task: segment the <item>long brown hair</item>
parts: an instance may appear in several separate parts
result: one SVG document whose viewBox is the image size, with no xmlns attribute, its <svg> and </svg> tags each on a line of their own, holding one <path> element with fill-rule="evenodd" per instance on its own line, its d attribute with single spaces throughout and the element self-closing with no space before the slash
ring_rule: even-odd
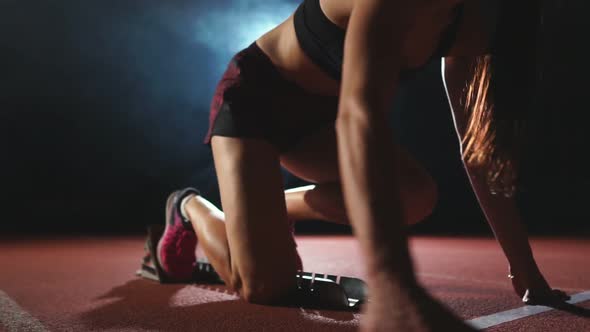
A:
<svg viewBox="0 0 590 332">
<path fill-rule="evenodd" d="M 495 37 L 492 41 L 491 54 L 477 58 L 474 76 L 467 88 L 465 102 L 470 114 L 463 143 L 463 158 L 469 166 L 484 167 L 488 170 L 487 180 L 492 192 L 502 193 L 507 196 L 514 194 L 518 181 L 518 172 L 524 147 L 527 143 L 527 124 L 533 104 L 536 82 L 537 32 L 541 21 L 540 2 L 536 1 L 500 1 Z"/>
</svg>

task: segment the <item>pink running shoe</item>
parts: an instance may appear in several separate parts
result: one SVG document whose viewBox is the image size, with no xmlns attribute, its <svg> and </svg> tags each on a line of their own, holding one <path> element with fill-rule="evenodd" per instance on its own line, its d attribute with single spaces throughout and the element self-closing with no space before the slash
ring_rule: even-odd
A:
<svg viewBox="0 0 590 332">
<path fill-rule="evenodd" d="M 180 206 L 183 199 L 191 194 L 195 195 L 199 195 L 198 190 L 191 188 L 187 188 L 182 190 L 173 192 L 167 199 L 166 208 L 166 225 L 165 230 L 157 245 L 157 258 L 161 267 L 168 277 L 176 281 L 191 281 L 196 261 L 196 252 L 197 238 L 190 221 L 183 218 L 180 210 Z"/>
</svg>

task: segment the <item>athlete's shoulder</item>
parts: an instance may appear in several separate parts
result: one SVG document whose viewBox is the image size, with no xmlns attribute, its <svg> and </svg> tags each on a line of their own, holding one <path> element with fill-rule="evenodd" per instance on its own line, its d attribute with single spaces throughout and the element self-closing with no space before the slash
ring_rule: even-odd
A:
<svg viewBox="0 0 590 332">
<path fill-rule="evenodd" d="M 389 9 L 394 10 L 396 13 L 409 11 L 410 12 L 417 11 L 421 12 L 444 11 L 466 2 L 476 1 L 478 0 L 352 0 L 352 8 L 378 8 L 386 10 Z"/>
<path fill-rule="evenodd" d="M 453 7 L 463 3 L 474 1 L 478 1 L 476 0 L 413 0 L 415 1 L 409 0 L 402 0 L 400 1 L 405 1 L 409 3 L 413 3 L 426 6 L 437 7 Z"/>
<path fill-rule="evenodd" d="M 394 2 L 398 1 L 402 4 L 399 6 L 407 6 L 408 8 L 412 8 L 420 12 L 425 13 L 431 13 L 433 12 L 442 13 L 453 10 L 453 9 L 463 5 L 469 2 L 476 1 L 478 0 L 393 0 Z"/>
<path fill-rule="evenodd" d="M 489 4 L 497 1 L 493 0 L 468 0 L 464 2 L 461 23 L 457 33 L 455 42 L 447 55 L 450 56 L 474 56 L 483 55 L 489 53 L 490 44 L 494 34 L 495 20 L 494 11 L 490 10 Z"/>
</svg>

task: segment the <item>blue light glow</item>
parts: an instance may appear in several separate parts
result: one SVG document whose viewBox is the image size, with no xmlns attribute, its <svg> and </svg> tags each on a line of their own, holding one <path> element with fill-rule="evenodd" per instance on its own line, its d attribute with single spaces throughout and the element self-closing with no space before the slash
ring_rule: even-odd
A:
<svg viewBox="0 0 590 332">
<path fill-rule="evenodd" d="M 226 57 L 246 47 L 262 35 L 275 27 L 289 17 L 296 8 L 297 2 L 289 1 L 274 1 L 240 0 L 222 8 L 211 8 L 206 13 L 202 14 L 196 22 L 196 40 L 206 46 L 221 57 Z"/>
</svg>

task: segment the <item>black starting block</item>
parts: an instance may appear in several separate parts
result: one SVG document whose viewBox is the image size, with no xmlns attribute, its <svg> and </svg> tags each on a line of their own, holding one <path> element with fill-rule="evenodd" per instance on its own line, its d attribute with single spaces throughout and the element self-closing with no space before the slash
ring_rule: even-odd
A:
<svg viewBox="0 0 590 332">
<path fill-rule="evenodd" d="M 319 309 L 344 310 L 358 310 L 367 299 L 367 287 L 364 281 L 357 278 L 301 271 L 296 274 L 297 282 L 297 287 L 291 300 L 287 305 Z M 158 242 L 164 231 L 164 225 L 150 225 L 148 229 L 148 235 L 145 246 L 146 254 L 141 263 L 140 269 L 136 271 L 136 275 L 148 279 L 161 283 L 187 283 L 210 284 L 225 284 L 209 262 L 197 260 L 191 280 L 172 280 L 166 276 L 158 262 L 156 251 Z"/>
</svg>

